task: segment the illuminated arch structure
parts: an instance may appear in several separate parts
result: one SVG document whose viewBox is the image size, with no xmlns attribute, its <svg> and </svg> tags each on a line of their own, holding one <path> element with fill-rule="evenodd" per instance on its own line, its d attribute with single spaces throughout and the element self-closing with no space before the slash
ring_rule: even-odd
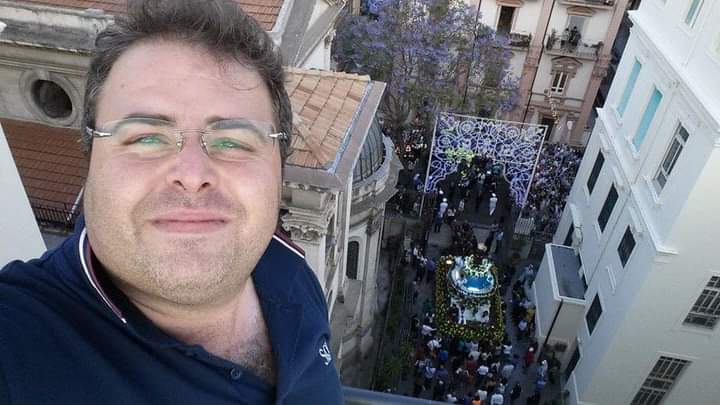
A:
<svg viewBox="0 0 720 405">
<path fill-rule="evenodd" d="M 510 186 L 511 195 L 519 208 L 524 207 L 544 140 L 547 128 L 545 125 L 528 124 L 446 113 L 441 113 L 437 121 L 425 186 L 425 193 L 436 191 L 438 183 L 449 175 L 456 172 L 461 159 L 470 159 L 481 154 L 504 167 L 503 173 Z"/>
</svg>

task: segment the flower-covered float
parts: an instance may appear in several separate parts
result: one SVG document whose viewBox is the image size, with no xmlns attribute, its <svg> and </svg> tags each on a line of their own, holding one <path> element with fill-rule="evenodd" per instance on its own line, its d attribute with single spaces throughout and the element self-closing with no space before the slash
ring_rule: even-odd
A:
<svg viewBox="0 0 720 405">
<path fill-rule="evenodd" d="M 498 293 L 498 284 L 497 269 L 494 263 L 487 258 L 479 259 L 472 255 L 464 257 L 460 256 L 455 257 L 447 256 L 441 258 L 436 276 L 436 307 L 438 312 L 439 326 L 441 331 L 452 336 L 472 340 L 479 340 L 495 344 L 503 339 L 504 327 L 500 297 Z"/>
</svg>

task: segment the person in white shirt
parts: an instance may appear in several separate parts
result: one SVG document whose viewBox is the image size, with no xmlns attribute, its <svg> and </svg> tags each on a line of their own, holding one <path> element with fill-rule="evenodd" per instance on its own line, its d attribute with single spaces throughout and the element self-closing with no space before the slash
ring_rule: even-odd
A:
<svg viewBox="0 0 720 405">
<path fill-rule="evenodd" d="M 447 201 L 447 198 L 443 198 L 442 202 L 440 203 L 438 212 L 437 216 L 441 218 L 445 218 L 444 217 L 449 205 Z"/>
<path fill-rule="evenodd" d="M 496 209 L 498 201 L 497 195 L 494 193 L 493 193 L 489 201 L 489 214 L 491 217 L 494 213 Z"/>
<path fill-rule="evenodd" d="M 504 401 L 504 399 L 503 395 L 498 392 L 497 392 L 491 396 L 490 404 L 493 405 L 503 405 Z"/>
</svg>

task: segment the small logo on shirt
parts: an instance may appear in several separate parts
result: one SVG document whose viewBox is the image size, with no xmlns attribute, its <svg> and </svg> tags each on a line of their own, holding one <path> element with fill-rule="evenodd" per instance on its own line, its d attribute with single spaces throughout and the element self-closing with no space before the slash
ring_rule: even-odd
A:
<svg viewBox="0 0 720 405">
<path fill-rule="evenodd" d="M 325 341 L 322 346 L 319 350 L 319 355 L 323 358 L 325 366 L 329 365 L 332 360 L 332 356 L 326 341 Z"/>
</svg>

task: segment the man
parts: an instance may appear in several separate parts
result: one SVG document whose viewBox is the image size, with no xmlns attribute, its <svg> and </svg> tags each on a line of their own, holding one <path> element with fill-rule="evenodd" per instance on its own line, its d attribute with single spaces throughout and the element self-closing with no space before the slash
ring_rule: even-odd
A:
<svg viewBox="0 0 720 405">
<path fill-rule="evenodd" d="M 96 53 L 90 64 L 86 92 L 83 138 L 91 151 L 88 177 L 84 190 L 85 225 L 57 249 L 30 263 L 12 262 L 0 274 L 0 404 L 120 404 L 341 403 L 341 385 L 330 353 L 326 303 L 321 287 L 298 250 L 274 234 L 278 221 L 283 162 L 291 129 L 290 103 L 283 86 L 283 68 L 270 37 L 231 0 L 130 0 L 127 16 L 98 35 Z"/>
</svg>

